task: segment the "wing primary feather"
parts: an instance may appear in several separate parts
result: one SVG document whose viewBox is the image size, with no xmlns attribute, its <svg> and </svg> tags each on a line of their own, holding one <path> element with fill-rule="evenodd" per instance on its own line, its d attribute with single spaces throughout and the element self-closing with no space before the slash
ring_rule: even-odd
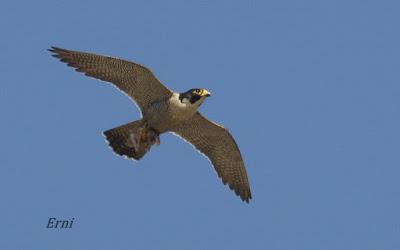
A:
<svg viewBox="0 0 400 250">
<path fill-rule="evenodd" d="M 58 47 L 53 46 L 47 50 L 51 52 L 53 57 L 57 58 L 62 62 L 73 68 L 78 72 L 82 72 L 87 76 L 111 83 L 121 91 L 131 98 L 143 113 L 148 107 L 153 102 L 160 99 L 169 98 L 173 93 L 157 79 L 149 69 L 139 64 L 121 59 L 84 52 L 63 49 Z"/>
<path fill-rule="evenodd" d="M 252 197 L 249 184 L 248 179 L 243 160 L 236 142 L 227 129 L 205 118 L 198 112 L 192 119 L 186 122 L 173 131 L 173 134 L 177 135 L 190 144 L 210 161 L 216 171 L 219 178 L 221 178 L 223 184 L 228 186 L 237 195 L 244 201 L 248 203 Z"/>
</svg>

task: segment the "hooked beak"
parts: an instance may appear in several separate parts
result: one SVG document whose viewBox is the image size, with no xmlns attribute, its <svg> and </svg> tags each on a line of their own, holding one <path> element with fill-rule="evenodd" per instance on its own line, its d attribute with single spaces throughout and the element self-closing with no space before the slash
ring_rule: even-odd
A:
<svg viewBox="0 0 400 250">
<path fill-rule="evenodd" d="M 211 95 L 211 94 L 208 90 L 202 89 L 201 94 L 200 92 L 200 96 L 210 97 Z"/>
</svg>

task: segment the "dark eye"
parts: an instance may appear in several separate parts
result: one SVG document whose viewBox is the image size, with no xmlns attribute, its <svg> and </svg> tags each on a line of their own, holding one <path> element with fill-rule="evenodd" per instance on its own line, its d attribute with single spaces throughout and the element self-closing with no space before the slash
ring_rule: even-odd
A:
<svg viewBox="0 0 400 250">
<path fill-rule="evenodd" d="M 197 93 L 197 94 L 201 92 L 199 91 L 201 90 L 197 89 L 193 92 L 196 93 Z"/>
</svg>

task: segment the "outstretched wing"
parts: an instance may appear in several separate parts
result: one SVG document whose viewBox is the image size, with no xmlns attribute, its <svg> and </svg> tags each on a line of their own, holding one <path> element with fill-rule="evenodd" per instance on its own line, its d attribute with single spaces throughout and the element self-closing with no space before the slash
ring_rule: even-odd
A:
<svg viewBox="0 0 400 250">
<path fill-rule="evenodd" d="M 244 201 L 248 202 L 252 198 L 247 175 L 242 157 L 238 147 L 228 130 L 210 121 L 197 112 L 191 119 L 173 131 L 175 133 L 190 143 L 203 154 L 210 159 L 218 175 L 222 180 L 224 184 L 228 184 L 231 189 Z"/>
<path fill-rule="evenodd" d="M 120 59 L 83 52 L 67 50 L 61 48 L 53 47 L 48 51 L 52 52 L 54 57 L 59 58 L 61 62 L 63 62 L 88 76 L 112 83 L 120 90 L 125 93 L 134 100 L 143 112 L 152 102 L 158 99 L 171 96 L 172 92 L 166 87 L 154 76 L 150 70 L 145 67 L 138 64 Z"/>
</svg>

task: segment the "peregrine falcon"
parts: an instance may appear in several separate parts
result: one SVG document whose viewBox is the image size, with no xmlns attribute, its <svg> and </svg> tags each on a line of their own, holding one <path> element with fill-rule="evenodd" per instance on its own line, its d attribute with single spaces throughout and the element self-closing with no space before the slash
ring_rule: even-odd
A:
<svg viewBox="0 0 400 250">
<path fill-rule="evenodd" d="M 142 112 L 142 118 L 103 132 L 109 145 L 115 153 L 128 158 L 138 160 L 142 158 L 154 144 L 160 145 L 159 134 L 170 132 L 180 137 L 192 145 L 210 160 L 222 182 L 227 185 L 244 201 L 248 202 L 252 198 L 247 175 L 242 157 L 237 144 L 227 129 L 205 118 L 198 110 L 199 106 L 211 95 L 209 91 L 197 88 L 181 93 L 171 91 L 158 80 L 149 69 L 141 65 L 121 59 L 89 53 L 69 50 L 55 47 L 51 47 L 50 51 L 54 57 L 88 76 L 111 83 L 135 102 Z"/>
</svg>

